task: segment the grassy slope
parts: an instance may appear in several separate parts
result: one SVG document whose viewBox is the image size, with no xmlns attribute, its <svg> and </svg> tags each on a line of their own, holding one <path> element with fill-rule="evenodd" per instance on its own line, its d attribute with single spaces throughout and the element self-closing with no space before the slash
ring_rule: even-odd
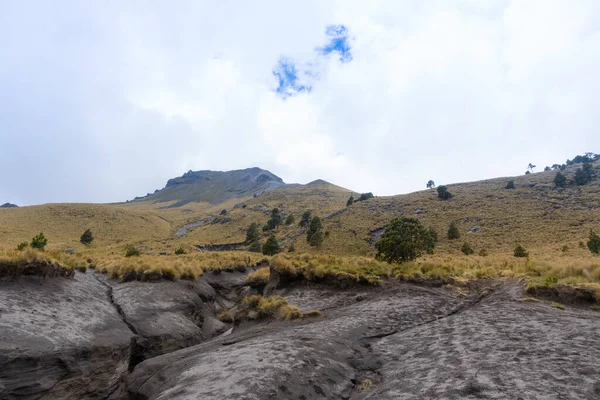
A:
<svg viewBox="0 0 600 400">
<path fill-rule="evenodd" d="M 233 199 L 215 206 L 205 203 L 189 203 L 182 207 L 166 209 L 167 203 L 154 203 L 147 201 L 110 205 L 70 204 L 56 204 L 0 210 L 0 248 L 9 249 L 43 231 L 50 240 L 49 248 L 83 247 L 77 243 L 84 229 L 91 228 L 96 238 L 93 245 L 94 253 L 119 252 L 128 243 L 145 245 L 147 252 L 171 252 L 180 245 L 192 250 L 192 245 L 234 243 L 244 241 L 246 227 L 253 222 L 265 224 L 273 207 L 279 207 L 285 215 L 293 213 L 297 224 L 277 228 L 276 235 L 288 244 L 294 241 L 298 252 L 318 252 L 306 244 L 303 230 L 297 226 L 301 213 L 307 209 L 324 218 L 324 226 L 331 234 L 319 252 L 342 255 L 371 255 L 375 252 L 369 241 L 371 231 L 383 227 L 395 216 L 404 215 L 418 218 L 438 231 L 440 239 L 436 252 L 439 256 L 460 254 L 460 247 L 465 240 L 477 250 L 485 249 L 491 254 L 511 255 L 516 243 L 524 245 L 535 256 L 554 254 L 562 257 L 561 247 L 567 244 L 570 255 L 585 256 L 587 249 L 578 249 L 578 242 L 587 240 L 589 229 L 600 231 L 600 179 L 586 186 L 571 186 L 563 190 L 554 190 L 553 179 L 556 172 L 550 171 L 512 178 L 502 178 L 448 186 L 453 198 L 447 201 L 438 200 L 435 189 L 389 197 L 380 197 L 345 207 L 350 191 L 330 184 L 313 184 L 292 188 L 281 188 L 256 197 Z M 210 224 L 192 229 L 185 238 L 173 238 L 175 231 L 183 225 L 209 216 L 217 217 L 223 208 L 231 222 Z M 456 221 L 462 234 L 460 240 L 450 241 L 445 236 L 450 221 Z M 505 189 L 506 181 L 514 178 L 517 189 Z M 571 178 L 577 166 L 570 166 L 564 173 Z M 473 226 L 480 226 L 480 232 L 467 233 Z M 424 213 L 416 214 L 418 208 Z"/>
</svg>

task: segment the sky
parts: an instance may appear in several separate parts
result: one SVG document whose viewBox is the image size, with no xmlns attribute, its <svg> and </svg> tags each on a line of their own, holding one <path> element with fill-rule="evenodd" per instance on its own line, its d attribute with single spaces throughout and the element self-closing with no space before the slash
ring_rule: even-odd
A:
<svg viewBox="0 0 600 400">
<path fill-rule="evenodd" d="M 542 168 L 586 152 L 600 152 L 600 2 L 596 0 L 541 1 L 409 0 L 200 1 L 22 1 L 0 0 L 0 201 L 26 205 L 54 202 L 117 202 L 163 188 L 167 180 L 190 170 L 230 170 L 258 166 L 277 174 L 287 182 L 306 183 L 320 178 L 358 192 L 390 195 L 422 190 L 431 178 L 437 185 L 523 174 L 530 162 Z"/>
</svg>

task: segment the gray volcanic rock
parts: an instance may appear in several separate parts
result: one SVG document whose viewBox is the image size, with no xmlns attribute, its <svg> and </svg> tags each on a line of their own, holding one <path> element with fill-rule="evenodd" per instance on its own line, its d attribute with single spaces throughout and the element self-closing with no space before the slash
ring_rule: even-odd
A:
<svg viewBox="0 0 600 400">
<path fill-rule="evenodd" d="M 204 304 L 194 283 L 184 280 L 175 282 L 165 281 L 149 283 L 145 282 L 134 282 L 120 283 L 116 281 L 106 281 L 112 286 L 112 298 L 132 330 L 139 335 L 132 358 L 132 366 L 145 359 L 170 352 L 200 343 L 205 337 L 202 332 L 203 312 Z"/>
<path fill-rule="evenodd" d="M 473 289 L 469 297 L 444 289 L 425 288 L 396 283 L 384 289 L 342 291 L 321 287 L 301 287 L 288 290 L 286 295 L 302 308 L 318 306 L 325 310 L 323 318 L 312 318 L 299 323 L 272 323 L 233 333 L 226 337 L 145 361 L 136 367 L 129 379 L 129 393 L 133 398 L 154 399 L 460 399 L 488 398 L 493 399 L 533 399 L 542 398 L 595 399 L 600 397 L 600 314 L 583 309 L 556 310 L 544 302 L 524 302 L 519 299 L 525 294 L 518 283 L 496 282 L 491 288 Z"/>
<path fill-rule="evenodd" d="M 0 282 L 0 399 L 105 399 L 117 394 L 127 374 L 130 355 L 130 344 L 134 336 L 107 297 L 106 289 L 90 274 L 77 273 L 73 279 L 55 278 L 42 280 L 31 277 L 25 277 L 16 282 Z"/>
</svg>

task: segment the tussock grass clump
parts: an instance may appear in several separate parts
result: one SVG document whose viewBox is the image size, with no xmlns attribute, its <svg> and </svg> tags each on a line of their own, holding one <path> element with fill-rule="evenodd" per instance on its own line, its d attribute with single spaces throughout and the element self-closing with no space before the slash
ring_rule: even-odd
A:
<svg viewBox="0 0 600 400">
<path fill-rule="evenodd" d="M 232 312 L 230 311 L 224 311 L 217 316 L 217 319 L 225 323 L 233 323 L 234 321 L 234 316 Z"/>
<path fill-rule="evenodd" d="M 50 254 L 42 252 L 33 248 L 27 248 L 22 251 L 14 251 L 0 252 L 0 278 L 4 277 L 13 278 L 23 275 L 47 277 L 73 277 L 73 264 L 61 263 L 60 260 Z"/>
<path fill-rule="evenodd" d="M 561 310 L 566 310 L 566 308 L 565 306 L 561 304 L 556 302 L 552 302 L 550 307 Z"/>
<path fill-rule="evenodd" d="M 302 318 L 303 314 L 297 307 L 289 305 L 286 299 L 280 296 L 269 297 L 265 298 L 259 295 L 251 295 L 244 298 L 243 303 L 256 312 L 259 318 L 271 317 L 288 321 Z"/>
<path fill-rule="evenodd" d="M 246 284 L 254 287 L 264 285 L 268 283 L 270 276 L 270 267 L 265 267 L 251 273 L 247 276 L 246 280 Z"/>
</svg>

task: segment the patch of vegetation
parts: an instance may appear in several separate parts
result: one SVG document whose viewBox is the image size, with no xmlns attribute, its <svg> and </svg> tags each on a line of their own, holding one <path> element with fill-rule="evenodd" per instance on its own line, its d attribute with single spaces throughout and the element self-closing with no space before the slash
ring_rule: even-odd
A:
<svg viewBox="0 0 600 400">
<path fill-rule="evenodd" d="M 252 242 L 249 248 L 248 247 L 248 251 L 258 253 L 262 253 L 263 246 L 261 244 L 257 239 L 256 241 Z"/>
<path fill-rule="evenodd" d="M 346 205 L 347 207 L 351 206 L 354 202 L 354 197 L 352 193 L 346 203 Z"/>
<path fill-rule="evenodd" d="M 139 257 L 140 255 L 140 253 L 138 249 L 137 249 L 132 245 L 128 245 L 126 248 L 125 257 Z"/>
<path fill-rule="evenodd" d="M 289 305 L 286 299 L 280 296 L 269 297 L 265 298 L 259 295 L 251 295 L 244 298 L 243 303 L 256 312 L 259 318 L 265 318 L 269 317 L 288 321 L 290 320 L 299 319 L 304 315 L 297 307 Z"/>
<path fill-rule="evenodd" d="M 263 246 L 262 249 L 262 254 L 271 256 L 276 254 L 280 252 L 282 250 L 281 249 L 277 240 L 272 234 L 267 240 Z"/>
<path fill-rule="evenodd" d="M 553 302 L 549 305 L 553 308 L 561 310 L 566 310 L 566 308 L 565 306 L 561 304 L 556 302 Z"/>
<path fill-rule="evenodd" d="M 226 209 L 222 209 L 220 213 L 221 216 L 223 216 L 227 214 L 227 210 Z"/>
<path fill-rule="evenodd" d="M 481 249 L 479 252 L 479 256 L 483 257 L 487 257 L 488 255 L 488 253 L 486 249 Z"/>
<path fill-rule="evenodd" d="M 310 310 L 308 311 L 303 313 L 303 317 L 319 317 L 322 315 L 321 311 L 317 310 Z"/>
<path fill-rule="evenodd" d="M 289 214 L 286 218 L 285 223 L 286 226 L 289 226 L 295 223 L 295 218 L 293 214 Z"/>
<path fill-rule="evenodd" d="M 263 231 L 269 231 L 274 229 L 282 223 L 282 217 L 279 209 L 278 208 L 274 208 L 271 212 L 271 214 L 270 218 L 267 222 L 266 226 L 263 227 Z"/>
<path fill-rule="evenodd" d="M 555 174 L 554 183 L 556 188 L 562 188 L 566 187 L 567 181 L 567 180 L 566 176 L 559 171 Z"/>
<path fill-rule="evenodd" d="M 309 227 L 307 231 L 307 241 L 311 246 L 319 248 L 323 242 L 324 238 L 323 233 L 323 226 L 321 220 L 318 216 L 314 216 L 311 220 Z"/>
<path fill-rule="evenodd" d="M 258 224 L 254 223 L 251 223 L 247 229 L 246 232 L 246 238 L 244 243 L 247 244 L 251 244 L 259 241 L 260 235 L 258 228 Z"/>
<path fill-rule="evenodd" d="M 574 183 L 578 185 L 584 185 L 590 183 L 594 179 L 595 175 L 592 163 L 588 162 L 584 162 L 582 168 L 578 168 L 575 173 Z"/>
<path fill-rule="evenodd" d="M 181 255 L 186 254 L 186 252 L 184 248 L 182 247 L 180 247 L 176 249 L 174 253 L 176 255 Z"/>
<path fill-rule="evenodd" d="M 48 242 L 48 240 L 41 231 L 40 233 L 31 240 L 30 246 L 35 249 L 37 249 L 43 251 Z"/>
<path fill-rule="evenodd" d="M 233 323 L 234 321 L 234 316 L 232 312 L 230 311 L 225 311 L 221 313 L 217 316 L 217 318 L 218 320 L 225 323 Z"/>
<path fill-rule="evenodd" d="M 362 392 L 370 390 L 374 385 L 372 381 L 370 379 L 366 379 L 362 381 L 358 387 L 358 391 Z"/>
<path fill-rule="evenodd" d="M 435 184 L 433 180 L 429 180 L 426 185 L 427 188 L 430 189 L 435 187 Z"/>
<path fill-rule="evenodd" d="M 246 279 L 246 284 L 253 287 L 265 285 L 267 284 L 270 278 L 270 270 L 269 266 L 264 268 L 261 268 L 249 274 Z"/>
<path fill-rule="evenodd" d="M 374 198 L 374 197 L 373 193 L 369 192 L 365 193 L 362 193 L 359 197 L 359 198 L 355 200 L 356 202 L 365 201 Z"/>
<path fill-rule="evenodd" d="M 447 186 L 442 185 L 437 188 L 438 197 L 443 200 L 448 200 L 454 196 L 448 191 L 448 190 Z"/>
<path fill-rule="evenodd" d="M 423 226 L 419 220 L 405 217 L 393 219 L 382 235 L 380 240 L 375 245 L 377 251 L 376 258 L 391 263 L 393 262 L 400 263 L 413 260 L 425 253 L 432 254 L 435 246 L 435 239 L 433 238 L 429 229 Z"/>
<path fill-rule="evenodd" d="M 517 245 L 513 253 L 514 257 L 523 258 L 525 258 L 529 256 L 529 254 L 523 246 L 519 245 Z"/>
<path fill-rule="evenodd" d="M 29 243 L 27 242 L 23 242 L 21 243 L 17 246 L 17 250 L 20 251 L 21 251 L 28 247 L 29 245 Z"/>
<path fill-rule="evenodd" d="M 568 245 L 563 245 L 561 249 L 562 252 L 564 253 L 568 252 L 569 248 Z"/>
<path fill-rule="evenodd" d="M 82 234 L 80 238 L 80 242 L 85 245 L 89 245 L 93 242 L 94 238 L 92 233 L 90 229 L 86 229 L 86 231 Z"/>
<path fill-rule="evenodd" d="M 589 241 L 588 239 L 587 245 L 591 253 L 598 254 L 600 253 L 600 236 L 597 234 L 592 230 L 590 230 L 589 237 Z"/>
<path fill-rule="evenodd" d="M 508 189 L 515 189 L 515 185 L 514 180 L 509 180 L 511 181 L 508 181 L 505 188 Z"/>
<path fill-rule="evenodd" d="M 455 222 L 454 221 L 450 223 L 447 234 L 448 239 L 451 240 L 459 239 L 461 235 Z"/>
<path fill-rule="evenodd" d="M 461 248 L 461 252 L 466 255 L 470 255 L 474 254 L 474 251 L 470 244 L 469 244 L 466 242 L 464 242 Z"/>
<path fill-rule="evenodd" d="M 305 227 L 309 225 L 311 220 L 311 215 L 312 215 L 311 211 L 307 211 L 304 211 L 301 217 L 299 224 L 300 227 Z"/>
</svg>

